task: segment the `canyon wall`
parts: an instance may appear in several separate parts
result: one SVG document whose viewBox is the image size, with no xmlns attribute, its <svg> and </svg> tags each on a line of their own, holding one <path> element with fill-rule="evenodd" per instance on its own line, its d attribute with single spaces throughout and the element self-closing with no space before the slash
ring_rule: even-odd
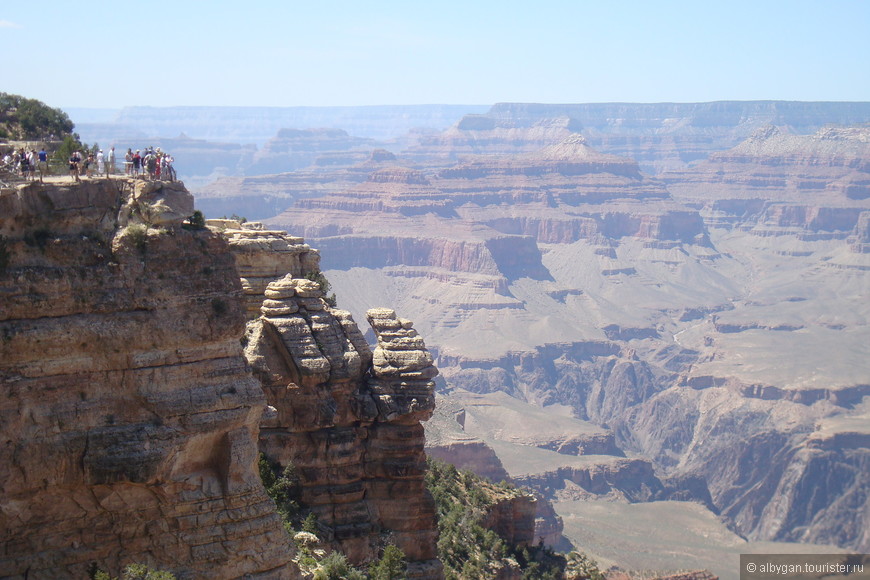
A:
<svg viewBox="0 0 870 580">
<path fill-rule="evenodd" d="M 399 318 L 392 309 L 371 309 L 365 314 L 378 343 L 372 351 L 349 312 L 328 305 L 319 282 L 308 279 L 318 273 L 318 254 L 300 239 L 256 226 L 221 220 L 211 222 L 228 240 L 239 269 L 248 306 L 261 305 L 256 313 L 250 307 L 245 352 L 253 370 L 262 383 L 269 406 L 259 437 L 260 447 L 268 459 L 283 466 L 292 465 L 301 486 L 300 504 L 317 516 L 320 537 L 356 565 L 375 561 L 385 546 L 392 543 L 403 551 L 409 563 L 408 578 L 440 579 L 441 565 L 435 552 L 436 536 L 435 507 L 422 481 L 426 471 L 422 422 L 430 417 L 434 408 L 434 377 L 439 373 L 411 321 Z"/>
<path fill-rule="evenodd" d="M 389 543 L 401 547 L 409 563 L 408 578 L 437 579 L 443 575 L 435 550 L 435 507 L 423 483 L 425 464 L 423 426 L 434 410 L 434 361 L 411 323 L 387 309 L 371 309 L 366 315 L 378 344 L 370 348 L 349 312 L 332 307 L 317 280 L 320 255 L 300 238 L 231 220 L 217 220 L 210 229 L 184 222 L 193 212 L 193 199 L 182 184 L 108 178 L 72 184 L 34 183 L 0 191 L 0 337 L 0 378 L 4 396 L 0 409 L 0 458 L 7 467 L 0 476 L 0 576 L 14 578 L 85 577 L 94 564 L 116 576 L 130 562 L 172 571 L 178 578 L 299 578 L 292 542 L 256 471 L 259 452 L 285 466 L 293 464 L 301 484 L 300 505 L 317 516 L 320 537 L 359 566 L 377 559 Z"/>
<path fill-rule="evenodd" d="M 193 199 L 181 185 L 111 180 L 65 185 L 35 183 L 0 192 L 0 229 L 7 258 L 0 271 L 0 386 L 3 392 L 0 414 L 0 546 L 0 576 L 15 578 L 83 578 L 93 562 L 116 575 L 125 564 L 139 562 L 175 572 L 181 578 L 293 578 L 295 573 L 287 536 L 256 472 L 259 420 L 266 402 L 258 382 L 249 374 L 239 341 L 244 329 L 241 287 L 224 239 L 206 230 L 189 231 L 180 227 L 182 218 L 193 212 Z"/>
<path fill-rule="evenodd" d="M 707 143 L 707 160 L 649 178 L 637 162 L 595 149 L 596 137 L 573 134 L 535 150 L 532 135 L 552 137 L 576 125 L 569 122 L 543 126 L 536 115 L 507 105 L 504 117 L 467 118 L 431 147 L 480 144 L 477 154 L 453 157 L 443 149 L 411 168 L 400 152 L 393 168 L 376 167 L 367 180 L 302 202 L 266 222 L 303 232 L 331 256 L 354 255 L 353 260 L 324 258 L 324 266 L 337 289 L 354 288 L 348 309 L 360 313 L 381 295 L 414 318 L 434 350 L 447 395 L 465 404 L 463 433 L 432 452 L 480 471 L 532 482 L 551 500 L 604 496 L 630 502 L 680 498 L 701 502 L 749 539 L 831 543 L 850 549 L 866 548 L 866 514 L 860 509 L 845 517 L 841 505 L 866 505 L 867 370 L 867 263 L 866 127 L 845 127 L 801 136 L 748 121 L 729 138 L 729 150 L 713 153 L 723 142 Z M 538 438 L 526 414 L 509 427 L 484 423 L 467 402 L 468 393 L 489 396 L 502 392 L 552 414 L 566 412 L 604 431 L 578 437 L 579 423 Z M 726 105 L 692 113 L 695 135 L 718 133 L 738 109 Z M 618 457 L 634 453 L 656 477 L 634 478 Z M 664 120 L 626 128 L 646 136 Z M 826 480 L 821 465 L 829 465 L 839 476 Z M 808 505 L 801 493 L 821 487 Z M 524 140 L 511 147 L 495 138 Z M 501 154 L 483 156 L 489 146 Z"/>
</svg>

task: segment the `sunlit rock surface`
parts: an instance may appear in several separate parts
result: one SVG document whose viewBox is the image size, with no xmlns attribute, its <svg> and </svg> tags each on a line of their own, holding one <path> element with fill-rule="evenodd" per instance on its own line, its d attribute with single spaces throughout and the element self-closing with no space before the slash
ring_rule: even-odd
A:
<svg viewBox="0 0 870 580">
<path fill-rule="evenodd" d="M 423 426 L 434 410 L 434 377 L 439 374 L 423 341 L 409 320 L 401 319 L 389 308 L 370 309 L 366 315 L 378 343 L 372 351 L 349 312 L 328 305 L 319 282 L 303 277 L 315 273 L 317 261 L 299 262 L 295 257 L 289 261 L 302 269 L 290 268 L 287 274 L 270 280 L 261 294 L 260 316 L 249 322 L 246 337 L 246 356 L 263 387 L 272 412 L 264 420 L 260 434 L 260 448 L 270 460 L 295 467 L 302 485 L 301 503 L 315 512 L 324 541 L 346 554 L 352 563 L 361 564 L 375 560 L 388 542 L 401 548 L 409 561 L 409 578 L 441 578 L 441 565 L 435 553 L 435 506 L 424 486 L 425 459 Z M 269 263 L 271 243 L 236 243 L 240 240 L 258 240 L 255 228 L 250 235 L 229 228 L 223 232 L 229 239 L 235 257 L 248 263 Z M 269 237 L 283 252 L 286 237 L 270 231 Z M 268 268 L 252 268 L 261 282 L 269 279 Z"/>
<path fill-rule="evenodd" d="M 92 562 L 117 576 L 122 566 L 135 561 L 175 572 L 181 578 L 295 578 L 288 538 L 256 472 L 258 425 L 266 399 L 247 367 L 239 342 L 244 330 L 241 289 L 233 260 L 223 239 L 207 230 L 182 230 L 180 220 L 193 212 L 193 198 L 182 185 L 114 180 L 86 180 L 80 184 L 33 184 L 0 192 L 0 230 L 8 257 L 0 271 L 0 464 L 0 577 L 53 579 L 86 577 Z"/>
</svg>

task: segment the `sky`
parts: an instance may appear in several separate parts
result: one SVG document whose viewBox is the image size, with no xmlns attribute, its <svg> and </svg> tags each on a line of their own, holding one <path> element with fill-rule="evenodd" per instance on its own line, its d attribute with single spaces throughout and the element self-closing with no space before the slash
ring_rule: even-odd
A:
<svg viewBox="0 0 870 580">
<path fill-rule="evenodd" d="M 796 0 L 658 1 L 654 0 L 416 1 L 266 0 L 74 3 L 46 0 L 38 3 L 4 1 L 0 7 L 0 91 L 39 99 L 54 107 L 118 108 L 128 106 L 315 106 L 419 104 L 492 104 L 498 102 L 576 103 L 595 102 L 699 102 L 721 100 L 802 100 L 869 101 L 870 93 L 870 0 Z"/>
</svg>

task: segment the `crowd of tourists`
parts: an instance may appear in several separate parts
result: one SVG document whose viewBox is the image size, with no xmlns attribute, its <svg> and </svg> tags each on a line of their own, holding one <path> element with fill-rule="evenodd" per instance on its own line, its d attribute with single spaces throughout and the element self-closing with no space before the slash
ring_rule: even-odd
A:
<svg viewBox="0 0 870 580">
<path fill-rule="evenodd" d="M 142 151 L 129 148 L 123 159 L 125 175 L 153 180 L 175 181 L 176 173 L 173 166 L 174 158 L 159 148 L 150 147 Z M 7 153 L 0 160 L 0 168 L 4 173 L 28 180 L 42 180 L 44 176 L 51 175 L 49 164 L 49 156 L 43 147 L 38 153 L 35 149 L 28 150 L 23 147 Z M 81 181 L 81 177 L 107 176 L 118 172 L 114 146 L 106 153 L 101 149 L 90 151 L 77 150 L 70 154 L 67 162 L 70 177 L 77 181 Z"/>
<path fill-rule="evenodd" d="M 144 153 L 140 150 L 133 151 L 129 147 L 125 157 L 125 174 L 132 176 L 144 176 L 150 179 L 173 181 L 175 180 L 175 171 L 173 167 L 174 158 L 159 147 L 155 149 L 150 147 L 145 149 Z"/>
<path fill-rule="evenodd" d="M 88 151 L 86 155 L 78 150 L 73 152 L 68 159 L 68 165 L 69 175 L 76 181 L 80 181 L 80 177 L 84 176 L 89 178 L 93 177 L 95 173 L 98 175 L 108 175 L 115 172 L 115 150 L 112 146 L 107 156 L 101 148 L 95 152 Z"/>
<path fill-rule="evenodd" d="M 133 177 L 141 177 L 152 180 L 175 181 L 176 175 L 173 165 L 174 160 L 172 156 L 158 148 L 149 147 L 143 151 L 128 149 L 124 157 L 124 174 Z M 73 152 L 69 160 L 69 173 L 77 182 L 82 174 L 90 178 L 95 170 L 98 175 L 117 173 L 115 149 L 113 146 L 105 156 L 101 149 L 95 153 L 91 152 L 85 158 L 80 151 Z"/>
<path fill-rule="evenodd" d="M 14 150 L 5 154 L 0 162 L 0 169 L 9 174 L 16 175 L 28 180 L 42 179 L 42 177 L 49 174 L 48 155 L 43 147 L 38 153 L 35 149 L 28 150 L 22 147 L 18 150 Z"/>
</svg>

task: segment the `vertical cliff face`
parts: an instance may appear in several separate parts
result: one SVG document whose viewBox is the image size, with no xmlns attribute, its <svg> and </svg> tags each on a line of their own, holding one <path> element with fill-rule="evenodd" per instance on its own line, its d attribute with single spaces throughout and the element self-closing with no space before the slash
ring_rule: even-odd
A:
<svg viewBox="0 0 870 580">
<path fill-rule="evenodd" d="M 286 534 L 256 472 L 258 423 L 265 404 L 263 392 L 246 367 L 239 340 L 245 330 L 240 283 L 224 239 L 207 230 L 189 231 L 181 228 L 181 217 L 192 214 L 192 198 L 181 185 L 112 180 L 89 181 L 69 186 L 33 184 L 0 192 L 0 231 L 8 258 L 0 267 L 0 459 L 0 577 L 82 578 L 93 561 L 113 573 L 133 561 L 172 570 L 184 578 L 293 578 Z"/>
<path fill-rule="evenodd" d="M 425 470 L 424 437 L 422 422 L 429 418 L 434 408 L 434 377 L 438 374 L 423 341 L 411 324 L 388 309 L 371 309 L 367 316 L 378 342 L 373 352 L 349 313 L 327 305 L 320 284 L 302 277 L 315 273 L 316 261 L 309 260 L 306 266 L 271 281 L 262 292 L 260 316 L 248 323 L 246 354 L 257 377 L 261 380 L 270 407 L 260 431 L 260 447 L 267 457 L 284 465 L 293 464 L 302 484 L 301 503 L 317 515 L 321 535 L 357 565 L 374 559 L 389 542 L 403 550 L 410 564 L 408 573 L 411 578 L 441 578 L 441 565 L 435 554 L 435 508 L 422 482 Z M 250 303 L 256 298 L 252 279 L 265 280 L 271 275 L 271 247 L 282 247 L 287 234 L 259 230 L 257 245 L 246 242 L 254 235 L 227 229 L 233 253 L 248 264 L 246 291 Z M 295 243 L 297 258 L 287 257 L 288 263 L 299 264 L 308 247 Z"/>
</svg>

